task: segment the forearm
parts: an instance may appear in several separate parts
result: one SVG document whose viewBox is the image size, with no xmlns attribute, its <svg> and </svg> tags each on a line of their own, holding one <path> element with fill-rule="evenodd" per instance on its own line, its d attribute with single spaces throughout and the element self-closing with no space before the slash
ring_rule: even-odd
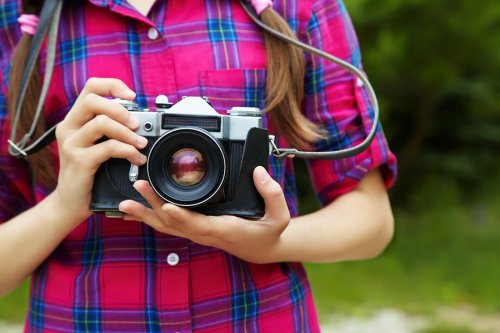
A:
<svg viewBox="0 0 500 333">
<path fill-rule="evenodd" d="M 316 212 L 293 219 L 283 233 L 273 261 L 328 262 L 363 259 L 371 258 L 381 253 L 393 236 L 393 217 L 388 198 L 381 177 L 377 171 L 373 171 L 365 177 L 357 189 L 340 197 L 329 205 Z"/>
<path fill-rule="evenodd" d="M 72 217 L 66 216 L 56 206 L 54 193 L 37 205 L 0 226 L 0 297 L 13 289 L 38 267 L 52 252 L 70 231 L 81 222 Z"/>
</svg>

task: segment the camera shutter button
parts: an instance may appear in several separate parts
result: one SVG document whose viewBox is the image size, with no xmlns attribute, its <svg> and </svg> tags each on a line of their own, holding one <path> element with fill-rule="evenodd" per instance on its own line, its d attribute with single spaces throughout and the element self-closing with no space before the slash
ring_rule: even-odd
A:
<svg viewBox="0 0 500 333">
<path fill-rule="evenodd" d="M 180 259 L 178 255 L 179 254 L 174 253 L 170 253 L 167 257 L 167 262 L 170 266 L 174 266 L 178 264 Z"/>
<path fill-rule="evenodd" d="M 147 35 L 150 40 L 156 40 L 158 38 L 159 34 L 158 30 L 153 27 L 151 27 L 148 31 Z"/>
</svg>

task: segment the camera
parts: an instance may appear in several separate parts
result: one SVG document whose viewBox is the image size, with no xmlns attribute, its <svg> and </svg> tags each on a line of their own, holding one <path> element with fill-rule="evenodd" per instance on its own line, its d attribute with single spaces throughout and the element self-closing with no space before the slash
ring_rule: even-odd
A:
<svg viewBox="0 0 500 333">
<path fill-rule="evenodd" d="M 145 109 L 139 109 L 137 105 L 130 101 L 117 99 L 112 100 L 123 106 L 139 120 L 140 125 L 135 133 L 148 138 L 148 145 L 141 152 L 147 156 L 147 163 L 142 166 L 134 165 L 124 159 L 111 159 L 102 164 L 95 175 L 90 208 L 95 212 L 104 212 L 108 216 L 121 216 L 118 206 L 121 201 L 131 199 L 149 205 L 146 201 L 132 186 L 135 181 L 141 179 L 147 180 L 158 195 L 167 202 L 209 215 L 233 215 L 253 219 L 261 218 L 265 212 L 265 205 L 253 182 L 253 169 L 260 165 L 267 169 L 270 152 L 268 129 L 263 128 L 261 110 L 248 107 L 234 107 L 227 111 L 227 115 L 219 114 L 203 97 L 185 97 L 175 104 L 169 102 L 166 96 L 161 95 L 156 98 L 155 112 Z"/>
</svg>

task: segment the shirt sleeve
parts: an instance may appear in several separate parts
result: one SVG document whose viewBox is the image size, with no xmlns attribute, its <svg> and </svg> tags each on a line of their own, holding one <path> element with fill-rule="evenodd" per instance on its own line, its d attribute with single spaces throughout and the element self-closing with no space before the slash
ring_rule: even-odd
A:
<svg viewBox="0 0 500 333">
<path fill-rule="evenodd" d="M 367 90 L 354 74 L 324 59 L 306 54 L 307 67 L 305 82 L 305 113 L 310 120 L 321 125 L 327 131 L 328 137 L 318 142 L 315 149 L 319 151 L 339 150 L 357 145 L 365 139 L 373 124 L 373 106 L 368 96 Z M 339 196 L 354 189 L 362 178 L 372 169 L 380 168 L 387 188 L 391 186 L 395 180 L 397 171 L 395 156 L 390 150 L 381 126 L 379 126 L 375 138 L 367 150 L 353 157 L 335 160 L 311 160 L 307 162 L 313 185 L 322 205 L 326 205 Z M 310 44 L 353 64 L 362 69 L 358 40 L 349 16 L 341 0 L 315 0 L 312 5 L 312 12 L 305 36 L 306 41 Z"/>
<path fill-rule="evenodd" d="M 34 196 L 28 164 L 26 160 L 15 158 L 9 155 L 8 150 L 8 140 L 11 132 L 10 127 L 11 125 L 7 109 L 7 92 L 10 57 L 13 47 L 19 37 L 18 27 L 16 22 L 17 18 L 17 3 L 14 1 L 7 1 L 0 4 L 0 9 L 3 14 L 3 19 L 0 23 L 0 134 L 0 223 L 7 221 L 33 205 L 34 201 Z"/>
</svg>

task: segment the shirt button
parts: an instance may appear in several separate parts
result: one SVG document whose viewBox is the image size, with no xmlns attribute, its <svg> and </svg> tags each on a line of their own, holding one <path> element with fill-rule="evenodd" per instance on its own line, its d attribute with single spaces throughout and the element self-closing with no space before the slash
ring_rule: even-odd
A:
<svg viewBox="0 0 500 333">
<path fill-rule="evenodd" d="M 169 265 L 174 266 L 178 264 L 179 262 L 179 256 L 175 253 L 170 253 L 167 257 L 167 262 Z"/>
<path fill-rule="evenodd" d="M 152 27 L 148 30 L 148 38 L 151 40 L 156 40 L 158 38 L 159 34 L 158 30 Z"/>
</svg>

